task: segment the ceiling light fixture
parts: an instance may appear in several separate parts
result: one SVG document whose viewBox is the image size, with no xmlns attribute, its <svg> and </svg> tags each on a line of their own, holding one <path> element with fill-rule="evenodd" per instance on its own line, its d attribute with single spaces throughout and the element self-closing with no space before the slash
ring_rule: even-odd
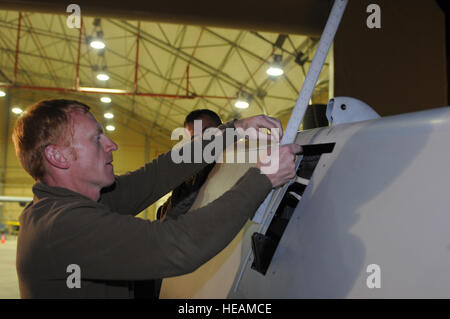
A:
<svg viewBox="0 0 450 319">
<path fill-rule="evenodd" d="M 100 73 L 96 76 L 98 80 L 105 81 L 109 80 L 110 77 L 105 73 Z"/>
<path fill-rule="evenodd" d="M 281 65 L 282 57 L 280 54 L 275 54 L 274 57 L 274 61 L 271 65 L 267 70 L 266 73 L 270 76 L 276 77 L 282 75 L 284 72 Z"/>
<path fill-rule="evenodd" d="M 80 87 L 80 91 L 86 92 L 103 93 L 109 93 L 113 94 L 120 93 L 126 93 L 126 90 L 116 89 L 103 88 L 85 87 Z"/>
<path fill-rule="evenodd" d="M 0 90 L 0 97 L 2 97 L 6 96 L 6 93 L 4 91 Z"/>
<path fill-rule="evenodd" d="M 101 40 L 99 39 L 95 39 L 97 40 L 94 40 L 90 42 L 90 46 L 95 49 L 99 49 L 98 50 L 106 48 L 105 47 L 105 43 Z"/>
<path fill-rule="evenodd" d="M 105 97 L 101 97 L 100 100 L 101 102 L 106 103 L 111 103 L 112 99 L 111 101 L 111 98 L 104 96 Z"/>
<path fill-rule="evenodd" d="M 105 118 L 110 119 L 114 118 L 114 114 L 110 112 L 106 112 L 104 115 Z"/>
<path fill-rule="evenodd" d="M 236 107 L 241 109 L 245 109 L 248 108 L 249 104 L 247 101 L 238 100 L 235 104 Z"/>
<path fill-rule="evenodd" d="M 13 113 L 18 115 L 23 113 L 23 110 L 19 107 L 16 107 L 12 108 L 12 111 Z"/>
<path fill-rule="evenodd" d="M 250 99 L 250 97 L 246 92 L 242 91 L 239 94 L 239 96 L 235 104 L 235 106 L 236 108 L 245 109 L 249 107 Z"/>
<path fill-rule="evenodd" d="M 113 125 L 107 125 L 106 128 L 106 130 L 110 131 L 114 131 L 115 130 L 115 126 Z"/>
</svg>

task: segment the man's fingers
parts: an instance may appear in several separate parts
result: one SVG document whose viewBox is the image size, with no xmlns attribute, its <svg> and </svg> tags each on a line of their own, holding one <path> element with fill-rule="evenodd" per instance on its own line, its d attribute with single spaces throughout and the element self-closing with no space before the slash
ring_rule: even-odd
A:
<svg viewBox="0 0 450 319">
<path fill-rule="evenodd" d="M 282 129 L 281 122 L 279 119 L 267 116 L 264 116 L 264 119 L 266 123 L 265 127 L 270 128 L 277 128 L 281 130 Z"/>
<path fill-rule="evenodd" d="M 303 152 L 303 148 L 299 145 L 294 143 L 292 144 L 287 144 L 282 146 L 285 147 L 289 150 L 289 153 L 296 155 L 304 153 Z"/>
<path fill-rule="evenodd" d="M 272 141 L 276 142 L 280 141 L 281 138 L 283 133 L 282 130 L 281 121 L 276 118 L 271 117 L 263 115 L 259 115 L 259 116 L 254 117 L 255 123 L 254 122 L 255 126 L 259 129 L 262 128 L 266 128 L 270 133 L 269 139 Z"/>
<path fill-rule="evenodd" d="M 264 128 L 271 131 L 271 135 L 270 139 L 274 141 L 279 141 L 282 134 L 282 128 L 280 120 L 275 118 L 264 115 L 259 115 L 247 118 L 235 122 L 235 127 L 243 129 L 244 131 L 250 128 L 256 129 L 258 130 Z"/>
<path fill-rule="evenodd" d="M 240 129 L 244 132 L 243 136 L 247 136 L 251 139 L 268 139 L 272 142 L 280 142 L 283 135 L 283 132 L 281 122 L 279 119 L 264 115 L 259 115 L 247 118 L 236 121 L 234 125 L 236 129 Z M 302 150 L 301 146 L 292 143 L 291 153 L 296 154 L 301 154 Z M 256 128 L 256 134 L 254 133 Z M 254 130 L 247 130 L 252 129 Z"/>
<path fill-rule="evenodd" d="M 276 142 L 280 141 L 283 133 L 281 128 L 276 127 L 278 128 L 271 129 L 271 135 L 270 137 L 271 141 L 276 141 Z"/>
<path fill-rule="evenodd" d="M 269 155 L 265 154 L 269 160 L 266 160 L 266 158 L 261 158 L 258 166 L 265 175 L 269 178 L 272 183 L 272 187 L 277 187 L 283 185 L 296 176 L 296 169 L 295 158 L 297 154 L 302 152 L 302 146 L 295 144 L 287 144 L 281 146 L 275 145 L 275 149 L 269 148 L 274 153 Z"/>
<path fill-rule="evenodd" d="M 264 127 L 268 129 L 272 129 L 271 132 L 275 133 L 274 138 L 278 140 L 279 140 L 282 135 L 282 129 L 281 122 L 279 119 L 266 116 L 264 116 L 264 120 L 261 127 Z"/>
<path fill-rule="evenodd" d="M 300 145 L 293 143 L 295 144 L 289 144 L 289 146 L 291 153 L 296 154 L 301 154 L 303 153 L 303 149 Z"/>
</svg>

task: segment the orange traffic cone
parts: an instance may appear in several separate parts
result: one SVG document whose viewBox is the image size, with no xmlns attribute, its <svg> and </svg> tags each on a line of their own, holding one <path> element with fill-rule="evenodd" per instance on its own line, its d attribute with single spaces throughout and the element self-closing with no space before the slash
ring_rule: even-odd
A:
<svg viewBox="0 0 450 319">
<path fill-rule="evenodd" d="M 5 235 L 6 234 L 2 233 L 1 238 L 1 244 L 4 244 L 5 242 Z"/>
</svg>

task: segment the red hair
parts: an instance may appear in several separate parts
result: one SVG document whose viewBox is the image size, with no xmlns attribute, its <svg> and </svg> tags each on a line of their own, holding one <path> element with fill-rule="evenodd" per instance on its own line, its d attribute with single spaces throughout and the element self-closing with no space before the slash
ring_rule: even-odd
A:
<svg viewBox="0 0 450 319">
<path fill-rule="evenodd" d="M 59 100 L 44 100 L 36 103 L 29 107 L 23 116 L 19 118 L 15 126 L 12 137 L 15 148 L 16 154 L 23 168 L 36 180 L 40 180 L 45 176 L 44 157 L 45 148 L 49 145 L 65 143 L 69 142 L 68 136 L 73 128 L 70 122 L 70 113 L 76 111 L 89 112 L 90 107 L 78 101 L 58 99 Z"/>
</svg>

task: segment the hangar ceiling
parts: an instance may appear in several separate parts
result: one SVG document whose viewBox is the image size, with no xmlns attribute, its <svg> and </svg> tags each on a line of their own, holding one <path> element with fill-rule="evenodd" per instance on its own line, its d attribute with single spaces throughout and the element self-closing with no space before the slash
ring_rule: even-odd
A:
<svg viewBox="0 0 450 319">
<path fill-rule="evenodd" d="M 305 35 L 234 29 L 205 26 L 131 20 L 109 17 L 82 16 L 81 28 L 70 29 L 66 23 L 69 13 L 59 14 L 0 10 L 0 86 L 9 90 L 12 105 L 19 99 L 31 103 L 44 97 L 62 97 L 80 99 L 92 105 L 97 113 L 109 110 L 116 115 L 111 122 L 118 123 L 144 135 L 162 145 L 170 146 L 170 133 L 174 128 L 182 126 L 185 115 L 194 109 L 209 108 L 219 113 L 223 120 L 263 113 L 276 117 L 294 105 L 319 39 Z M 278 78 L 267 76 L 266 71 L 273 61 L 275 55 L 281 55 L 284 74 Z M 323 70 L 314 95 L 328 90 L 328 63 Z M 233 105 L 242 91 L 252 99 L 247 109 L 238 109 Z M 104 94 L 81 92 L 85 87 L 115 89 L 121 90 L 120 94 Z M 98 36 L 102 38 L 106 46 L 102 51 L 89 46 L 89 40 Z M 96 76 L 102 70 L 111 77 L 106 81 L 97 81 Z M 105 104 L 98 100 L 104 96 L 111 97 L 111 103 Z"/>
</svg>

